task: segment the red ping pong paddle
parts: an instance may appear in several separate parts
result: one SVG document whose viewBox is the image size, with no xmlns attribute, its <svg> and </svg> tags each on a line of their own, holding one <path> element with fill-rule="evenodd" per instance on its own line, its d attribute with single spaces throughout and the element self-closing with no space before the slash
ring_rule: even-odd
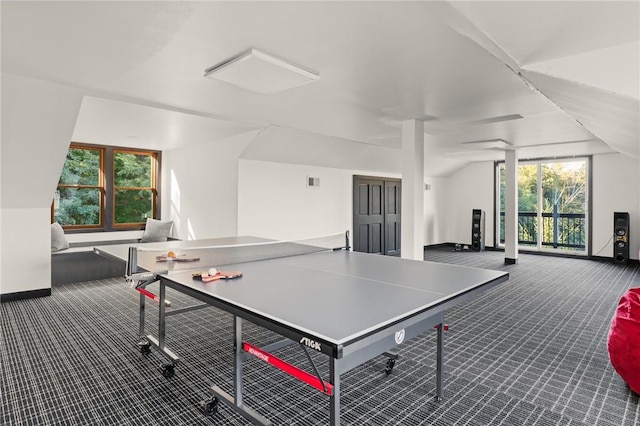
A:
<svg viewBox="0 0 640 426">
<path fill-rule="evenodd" d="M 238 271 L 218 271 L 215 275 L 210 275 L 206 272 L 198 274 L 193 274 L 193 278 L 199 278 L 202 282 L 207 283 L 215 281 L 222 279 L 232 279 L 237 278 L 242 276 L 242 272 Z"/>
</svg>

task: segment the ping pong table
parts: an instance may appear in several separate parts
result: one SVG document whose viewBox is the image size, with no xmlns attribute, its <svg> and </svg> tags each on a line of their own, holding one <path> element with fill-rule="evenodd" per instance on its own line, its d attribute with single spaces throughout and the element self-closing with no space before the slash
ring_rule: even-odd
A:
<svg viewBox="0 0 640 426">
<path fill-rule="evenodd" d="M 436 328 L 436 399 L 442 400 L 444 393 L 444 317 L 445 311 L 507 280 L 509 273 L 453 265 L 353 252 L 348 249 L 348 241 L 342 249 L 314 250 L 291 255 L 284 249 L 272 248 L 269 240 L 250 237 L 234 237 L 219 239 L 144 244 L 144 248 L 133 246 L 106 246 L 93 248 L 96 253 L 127 260 L 127 276 L 140 292 L 140 351 L 147 354 L 153 347 L 169 361 L 161 367 L 166 378 L 172 377 L 180 357 L 167 345 L 166 320 L 168 316 L 207 306 L 213 306 L 232 314 L 234 335 L 233 376 L 233 396 L 216 385 L 211 386 L 211 398 L 200 403 L 204 414 L 213 414 L 219 402 L 223 402 L 254 424 L 269 425 L 269 420 L 245 404 L 243 400 L 243 361 L 249 354 L 278 368 L 324 393 L 328 398 L 330 425 L 340 425 L 341 375 L 417 336 L 432 328 Z M 305 371 L 271 354 L 285 344 L 298 344 L 313 364 L 308 351 L 314 351 L 325 355 L 328 363 L 328 377 L 323 378 L 315 366 L 312 372 Z M 283 336 L 283 340 L 261 348 L 243 340 L 243 319 Z M 273 252 L 265 259 L 232 263 L 237 257 L 220 258 L 220 253 L 233 253 L 237 244 L 259 248 L 263 245 Z M 193 276 L 195 270 L 205 271 L 210 267 L 242 271 L 241 278 L 204 283 Z M 145 301 L 148 297 L 158 301 L 158 335 L 154 336 L 145 332 Z M 168 287 L 204 303 L 179 309 L 167 306 L 166 293 Z M 186 250 L 194 257 L 192 262 L 157 262 L 157 250 Z M 158 295 L 145 290 L 146 285 L 159 281 Z M 210 255 L 211 247 L 218 247 L 215 260 Z"/>
</svg>

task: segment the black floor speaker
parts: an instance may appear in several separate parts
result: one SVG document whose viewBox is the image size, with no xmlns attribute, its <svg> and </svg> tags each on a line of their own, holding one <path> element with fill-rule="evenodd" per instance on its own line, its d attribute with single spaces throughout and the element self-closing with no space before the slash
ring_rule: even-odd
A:
<svg viewBox="0 0 640 426">
<path fill-rule="evenodd" d="M 478 209 L 473 209 L 472 214 L 472 229 L 471 250 L 476 251 L 484 251 L 485 247 L 485 211 Z"/>
<path fill-rule="evenodd" d="M 629 229 L 630 217 L 628 212 L 614 212 L 614 246 L 613 261 L 617 264 L 628 264 L 629 258 Z"/>
</svg>

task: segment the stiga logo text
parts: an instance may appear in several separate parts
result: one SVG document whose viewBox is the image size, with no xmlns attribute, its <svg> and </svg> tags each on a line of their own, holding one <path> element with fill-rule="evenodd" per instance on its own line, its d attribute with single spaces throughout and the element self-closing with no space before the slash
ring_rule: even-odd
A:
<svg viewBox="0 0 640 426">
<path fill-rule="evenodd" d="M 299 343 L 317 351 L 321 351 L 321 345 L 320 343 L 310 339 L 307 337 L 302 337 Z"/>
</svg>

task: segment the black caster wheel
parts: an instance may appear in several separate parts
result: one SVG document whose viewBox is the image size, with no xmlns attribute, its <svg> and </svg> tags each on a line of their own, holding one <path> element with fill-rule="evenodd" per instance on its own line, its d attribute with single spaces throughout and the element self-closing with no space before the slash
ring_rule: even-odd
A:
<svg viewBox="0 0 640 426">
<path fill-rule="evenodd" d="M 150 343 L 146 342 L 142 342 L 138 344 L 140 352 L 144 355 L 147 355 L 151 353 L 151 347 Z"/>
<path fill-rule="evenodd" d="M 385 373 L 388 375 L 391 374 L 392 371 L 395 365 L 396 360 L 392 358 L 389 358 L 386 363 L 385 369 Z"/>
<path fill-rule="evenodd" d="M 161 371 L 164 377 L 168 379 L 173 377 L 175 373 L 175 369 L 174 371 L 175 366 L 172 364 L 162 364 L 161 367 Z"/>
<path fill-rule="evenodd" d="M 219 402 L 217 397 L 211 397 L 210 399 L 202 401 L 199 403 L 202 413 L 206 416 L 210 416 L 214 415 L 217 411 L 218 403 Z"/>
</svg>

